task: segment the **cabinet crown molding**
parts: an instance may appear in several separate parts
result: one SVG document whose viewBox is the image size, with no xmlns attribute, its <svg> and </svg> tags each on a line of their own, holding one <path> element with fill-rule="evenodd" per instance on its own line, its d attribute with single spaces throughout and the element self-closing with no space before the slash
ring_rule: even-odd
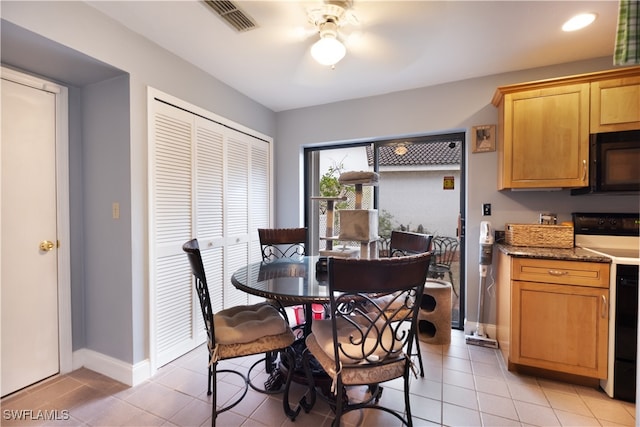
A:
<svg viewBox="0 0 640 427">
<path fill-rule="evenodd" d="M 498 107 L 502 101 L 504 95 L 525 90 L 551 87 L 569 85 L 567 84 L 589 83 L 602 80 L 640 76 L 640 66 L 635 66 L 603 71 L 595 72 L 563 77 L 559 77 L 528 82 L 499 86 L 496 90 L 492 99 L 492 105 Z"/>
</svg>

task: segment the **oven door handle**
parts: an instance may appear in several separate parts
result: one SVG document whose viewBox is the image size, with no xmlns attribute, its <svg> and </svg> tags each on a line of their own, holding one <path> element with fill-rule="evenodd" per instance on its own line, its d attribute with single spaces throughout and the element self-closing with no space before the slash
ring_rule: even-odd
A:
<svg viewBox="0 0 640 427">
<path fill-rule="evenodd" d="M 605 319 L 608 317 L 608 306 L 607 299 L 606 295 L 602 294 L 601 297 L 602 301 L 601 308 L 601 316 L 604 320 Z"/>
</svg>

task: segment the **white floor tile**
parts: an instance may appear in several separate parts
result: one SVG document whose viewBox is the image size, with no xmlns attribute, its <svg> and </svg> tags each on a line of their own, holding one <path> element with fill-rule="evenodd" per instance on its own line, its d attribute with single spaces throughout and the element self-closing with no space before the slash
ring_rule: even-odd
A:
<svg viewBox="0 0 640 427">
<path fill-rule="evenodd" d="M 411 408 L 415 426 L 566 426 L 635 426 L 635 404 L 609 398 L 602 390 L 539 378 L 508 371 L 499 351 L 465 344 L 463 331 L 453 331 L 450 345 L 421 344 L 426 377 L 411 378 Z M 71 420 L 50 425 L 94 427 L 101 425 L 133 427 L 172 426 L 210 426 L 212 397 L 206 395 L 207 350 L 203 345 L 199 348 L 161 368 L 153 378 L 132 388 L 84 368 L 67 375 L 56 377 L 1 400 L 3 409 L 70 409 Z M 310 413 L 301 412 L 294 423 L 287 418 L 282 407 L 282 394 L 268 395 L 250 389 L 241 403 L 218 416 L 217 425 L 225 427 L 293 427 L 297 426 L 330 427 L 334 414 L 328 403 L 320 397 Z M 400 421 L 382 411 L 362 410 L 346 414 L 342 422 L 344 427 L 401 426 Z M 218 376 L 218 406 L 225 404 L 242 390 L 240 377 L 222 373 Z M 381 402 L 404 412 L 402 380 L 395 380 L 385 385 Z M 218 367 L 236 369 L 243 372 L 261 356 L 223 361 Z M 290 397 L 291 406 L 295 406 L 307 388 L 294 383 Z M 21 422 L 3 419 L 2 426 L 26 425 Z M 257 366 L 257 382 L 265 377 L 263 366 Z M 363 386 L 359 394 L 367 391 Z M 27 425 L 43 425 L 36 422 Z"/>
<path fill-rule="evenodd" d="M 477 411 L 445 403 L 443 405 L 443 424 L 447 426 L 481 426 L 482 424 L 479 411 Z"/>
<path fill-rule="evenodd" d="M 522 423 L 531 425 L 551 427 L 552 426 L 559 426 L 561 425 L 553 410 L 549 407 L 540 406 L 535 404 L 519 401 L 513 401 L 519 418 Z"/>
</svg>

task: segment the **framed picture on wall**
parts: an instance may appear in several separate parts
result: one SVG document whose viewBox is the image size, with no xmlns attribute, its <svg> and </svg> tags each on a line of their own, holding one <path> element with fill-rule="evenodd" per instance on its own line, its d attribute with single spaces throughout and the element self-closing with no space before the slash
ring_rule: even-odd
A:
<svg viewBox="0 0 640 427">
<path fill-rule="evenodd" d="M 491 152 L 496 150 L 495 140 L 496 136 L 496 125 L 481 125 L 479 126 L 474 126 L 472 129 L 472 153 Z"/>
</svg>

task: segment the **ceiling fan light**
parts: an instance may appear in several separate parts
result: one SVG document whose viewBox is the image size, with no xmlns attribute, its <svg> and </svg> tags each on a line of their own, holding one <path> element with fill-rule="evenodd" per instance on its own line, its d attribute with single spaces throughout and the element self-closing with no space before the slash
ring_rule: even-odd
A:
<svg viewBox="0 0 640 427">
<path fill-rule="evenodd" d="M 328 66 L 332 66 L 339 62 L 346 54 L 346 47 L 338 40 L 336 38 L 329 35 L 325 35 L 311 47 L 311 55 L 320 64 Z"/>
</svg>

